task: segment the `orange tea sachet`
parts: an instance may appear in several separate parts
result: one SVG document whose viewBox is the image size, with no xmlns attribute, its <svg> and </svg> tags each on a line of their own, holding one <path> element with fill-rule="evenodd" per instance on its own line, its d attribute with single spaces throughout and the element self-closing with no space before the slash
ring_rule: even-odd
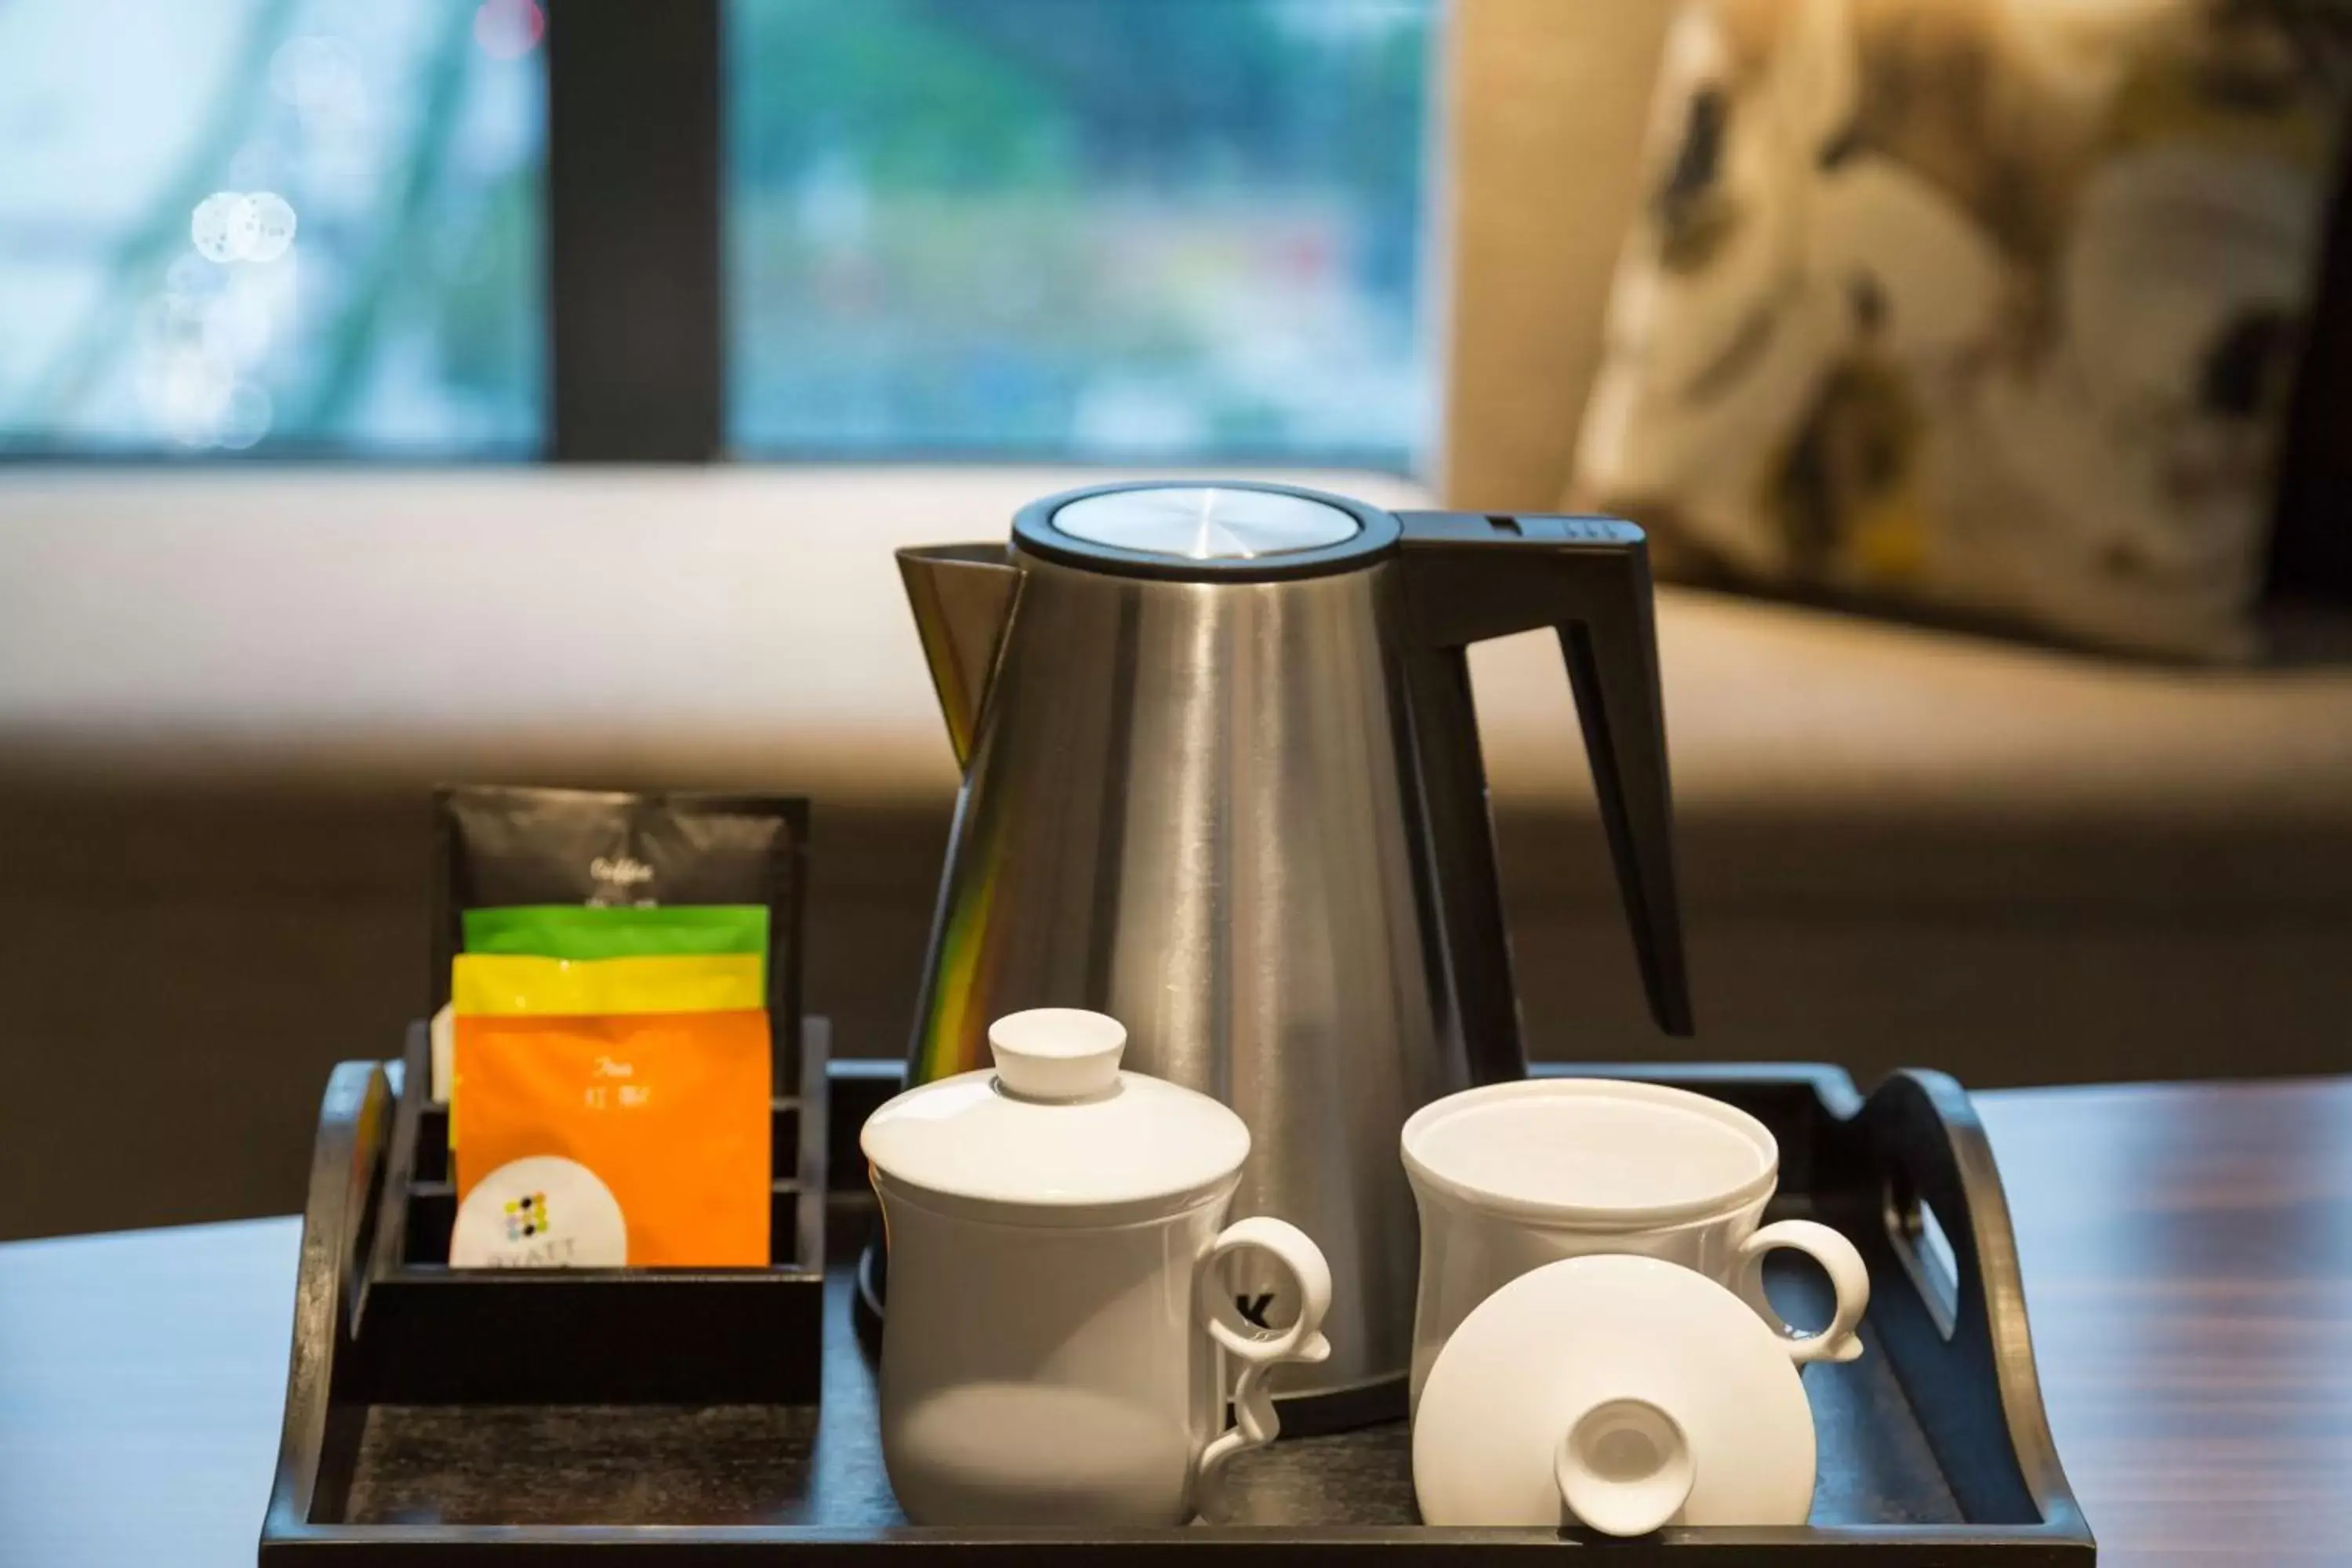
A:
<svg viewBox="0 0 2352 1568">
<path fill-rule="evenodd" d="M 575 1162 L 600 1179 L 621 1208 L 628 1267 L 765 1267 L 770 1263 L 771 1042 L 764 1009 L 568 1016 L 460 1015 L 456 1021 L 456 1077 L 462 1089 L 463 1135 L 452 1152 L 460 1201 L 487 1177 L 517 1160 L 550 1155 Z"/>
</svg>

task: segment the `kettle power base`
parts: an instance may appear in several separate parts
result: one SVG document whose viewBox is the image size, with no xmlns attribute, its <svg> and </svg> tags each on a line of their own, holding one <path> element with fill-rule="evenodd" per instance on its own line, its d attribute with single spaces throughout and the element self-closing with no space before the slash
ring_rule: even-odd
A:
<svg viewBox="0 0 2352 1568">
<path fill-rule="evenodd" d="M 881 1463 L 871 1352 L 852 1331 L 857 1250 L 874 1212 L 856 1154 L 855 1130 L 898 1086 L 898 1064 L 849 1062 L 803 1089 L 796 1103 L 830 1121 L 795 1142 L 799 1184 L 779 1209 L 830 1209 L 793 1233 L 793 1264 L 764 1271 L 512 1277 L 488 1283 L 516 1304 L 494 1313 L 434 1310 L 402 1336 L 402 1356 L 378 1354 L 387 1219 L 436 1195 L 400 1166 L 418 1147 L 380 1066 L 346 1063 L 331 1087 L 305 1222 L 284 1447 L 258 1552 L 264 1565 L 368 1563 L 373 1568 L 565 1561 L 575 1548 L 611 1552 L 616 1564 L 807 1565 L 924 1560 L 950 1546 L 959 1563 L 1382 1564 L 1526 1561 L 1581 1531 L 1424 1528 L 1415 1521 L 1404 1424 L 1283 1441 L 1235 1462 L 1232 1489 L 1242 1523 L 1155 1530 L 913 1528 L 898 1513 Z M 1835 1068 L 1652 1065 L 1595 1071 L 1673 1083 L 1729 1100 L 1764 1120 L 1782 1147 L 1781 1189 L 1770 1216 L 1822 1219 L 1853 1238 L 1874 1275 L 1863 1360 L 1805 1370 L 1821 1450 L 1811 1522 L 1796 1530 L 1676 1529 L 1606 1546 L 1616 1564 L 1811 1564 L 1832 1547 L 1841 1564 L 2089 1565 L 2095 1547 L 2059 1468 L 2036 1390 L 2006 1208 L 1989 1145 L 1964 1091 L 1939 1073 L 1899 1073 L 1864 1100 Z M 1824 1282 L 1794 1268 L 1768 1281 L 1777 1304 L 1799 1322 L 1826 1318 Z M 634 1356 L 599 1355 L 565 1320 L 598 1288 L 628 1308 L 588 1307 L 604 1334 L 630 1334 Z M 813 1311 L 772 1310 L 757 1334 L 738 1298 L 768 1288 Z M 416 1184 L 423 1199 L 383 1201 Z"/>
</svg>

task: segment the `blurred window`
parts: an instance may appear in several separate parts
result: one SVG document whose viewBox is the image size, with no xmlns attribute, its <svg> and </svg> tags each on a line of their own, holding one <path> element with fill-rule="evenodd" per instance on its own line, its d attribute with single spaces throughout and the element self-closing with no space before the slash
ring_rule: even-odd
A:
<svg viewBox="0 0 2352 1568">
<path fill-rule="evenodd" d="M 1354 462 L 1408 468 L 1423 449 L 1434 405 L 1423 274 L 1423 147 L 1433 0 L 727 0 L 730 441 L 741 455 Z M 546 440 L 543 10 L 532 0 L 0 0 L 0 453 L 238 452 L 378 456 L 530 455 Z"/>
<path fill-rule="evenodd" d="M 541 7 L 522 0 L 0 0 L 0 451 L 115 454 L 144 450 L 432 456 L 530 453 L 541 443 L 544 420 L 540 195 L 544 122 Z"/>
<path fill-rule="evenodd" d="M 1423 448 L 1434 412 L 1421 240 L 1432 0 L 730 0 L 727 22 L 730 441 L 744 456 L 956 456 L 1095 459 L 1345 461 L 1406 469 Z"/>
</svg>

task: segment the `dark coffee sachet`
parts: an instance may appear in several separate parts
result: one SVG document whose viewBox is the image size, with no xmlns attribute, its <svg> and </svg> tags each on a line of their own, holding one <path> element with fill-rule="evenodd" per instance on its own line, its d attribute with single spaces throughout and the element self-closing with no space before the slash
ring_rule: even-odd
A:
<svg viewBox="0 0 2352 1568">
<path fill-rule="evenodd" d="M 467 909 L 531 905 L 761 905 L 769 910 L 768 1009 L 776 1038 L 776 1084 L 787 1094 L 797 1085 L 800 1057 L 801 947 L 808 803 L 801 797 L 751 794 L 607 792 L 515 786 L 449 786 L 435 792 L 436 857 L 430 996 L 436 1009 L 449 998 L 452 959 L 463 949 L 462 915 Z"/>
</svg>

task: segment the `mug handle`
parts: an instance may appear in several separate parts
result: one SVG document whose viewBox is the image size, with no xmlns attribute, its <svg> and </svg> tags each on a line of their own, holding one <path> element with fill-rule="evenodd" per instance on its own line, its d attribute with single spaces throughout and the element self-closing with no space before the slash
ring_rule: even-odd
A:
<svg viewBox="0 0 2352 1568">
<path fill-rule="evenodd" d="M 1862 1355 L 1864 1348 L 1857 1331 L 1868 1306 L 1871 1285 L 1867 1268 L 1852 1242 L 1839 1231 L 1820 1223 L 1801 1219 L 1775 1222 L 1756 1231 L 1741 1247 L 1738 1294 L 1769 1323 L 1788 1338 L 1791 1360 L 1800 1365 L 1813 1362 L 1851 1362 Z M 1814 1259 L 1829 1276 L 1837 1300 L 1832 1322 L 1818 1332 L 1802 1335 L 1789 1328 L 1768 1301 L 1762 1288 L 1761 1265 L 1766 1253 L 1783 1247 L 1801 1251 Z"/>
<path fill-rule="evenodd" d="M 1215 1344 L 1244 1365 L 1231 1394 L 1236 1423 L 1204 1447 L 1196 1478 L 1196 1512 L 1213 1523 L 1224 1517 L 1222 1469 L 1235 1455 L 1270 1443 L 1279 1432 L 1279 1419 L 1265 1384 L 1271 1369 L 1281 1363 L 1319 1363 L 1329 1355 L 1329 1342 L 1319 1331 L 1331 1301 L 1331 1276 L 1327 1259 L 1314 1242 L 1295 1226 L 1270 1216 L 1253 1216 L 1226 1226 L 1196 1265 L 1195 1300 L 1205 1331 Z M 1242 1321 L 1222 1277 L 1222 1261 L 1233 1253 L 1255 1249 L 1269 1254 L 1291 1275 L 1299 1304 L 1297 1321 L 1280 1331 L 1256 1329 Z"/>
</svg>

